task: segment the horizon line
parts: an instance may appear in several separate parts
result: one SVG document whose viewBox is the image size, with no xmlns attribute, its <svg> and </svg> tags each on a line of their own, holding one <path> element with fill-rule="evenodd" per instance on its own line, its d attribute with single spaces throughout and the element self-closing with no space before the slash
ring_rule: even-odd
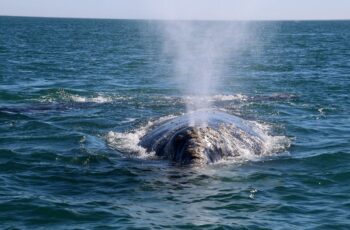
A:
<svg viewBox="0 0 350 230">
<path fill-rule="evenodd" d="M 74 19 L 89 20 L 93 19 L 100 20 L 121 20 L 154 21 L 215 21 L 245 21 L 250 22 L 248 21 L 256 22 L 260 21 L 264 22 L 293 21 L 350 21 L 350 18 L 333 18 L 325 19 L 319 18 L 291 19 L 293 18 L 287 19 L 179 19 L 173 18 L 175 19 L 165 18 L 119 18 L 97 17 L 80 17 L 68 16 L 70 17 L 62 16 L 43 16 L 21 15 L 0 15 L 0 17 L 14 17 L 33 18 L 37 18 L 58 19 Z"/>
</svg>

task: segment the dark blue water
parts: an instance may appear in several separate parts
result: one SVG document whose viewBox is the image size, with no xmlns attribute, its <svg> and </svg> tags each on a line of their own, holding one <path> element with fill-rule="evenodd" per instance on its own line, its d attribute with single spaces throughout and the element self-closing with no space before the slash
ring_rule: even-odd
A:
<svg viewBox="0 0 350 230">
<path fill-rule="evenodd" d="M 232 59 L 226 60 L 227 69 L 220 77 L 217 94 L 210 96 L 214 107 L 270 127 L 270 134 L 290 140 L 291 144 L 272 156 L 237 162 L 230 162 L 199 167 L 177 167 L 164 160 L 133 156 L 117 150 L 119 145 L 128 145 L 140 136 L 132 134 L 145 127 L 147 123 L 168 115 L 178 115 L 186 111 L 185 104 L 188 99 L 173 81 L 172 58 L 164 54 L 162 38 L 159 33 L 159 22 L 148 21 L 55 19 L 0 17 L 0 229 L 112 229 L 127 228 L 150 229 L 171 228 L 196 229 L 350 229 L 350 21 L 280 22 L 251 22 L 253 34 L 245 41 Z M 129 136 L 130 143 L 109 143 L 107 135 L 112 132 Z"/>
</svg>

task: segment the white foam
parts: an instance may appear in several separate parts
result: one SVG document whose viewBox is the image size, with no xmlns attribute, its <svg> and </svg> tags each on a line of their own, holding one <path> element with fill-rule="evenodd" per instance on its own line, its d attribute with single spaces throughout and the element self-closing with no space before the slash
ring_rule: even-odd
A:
<svg viewBox="0 0 350 230">
<path fill-rule="evenodd" d="M 134 132 L 126 133 L 122 133 L 110 131 L 108 133 L 106 136 L 106 140 L 109 146 L 115 149 L 124 153 L 129 153 L 129 156 L 134 156 L 142 158 L 146 158 L 154 155 L 154 153 L 148 153 L 145 151 L 147 150 L 137 144 L 139 143 L 141 137 L 145 134 L 145 129 L 141 129 Z"/>
<path fill-rule="evenodd" d="M 137 119 L 135 118 L 129 118 L 125 119 L 126 120 L 119 122 L 123 124 L 127 123 L 131 123 L 135 121 Z"/>
<path fill-rule="evenodd" d="M 111 102 L 113 101 L 111 97 L 107 97 L 105 96 L 99 95 L 95 97 L 85 97 L 77 95 L 71 95 L 70 98 L 73 102 L 85 103 L 85 102 L 102 103 L 100 104 L 105 103 Z"/>
<path fill-rule="evenodd" d="M 249 98 L 245 95 L 241 94 L 236 94 L 234 95 L 215 95 L 211 98 L 215 101 L 232 101 L 236 100 L 241 101 L 245 101 Z"/>
<path fill-rule="evenodd" d="M 52 94 L 47 95 L 40 97 L 39 101 L 42 102 L 48 103 L 61 102 L 66 102 L 87 103 L 95 103 L 100 104 L 109 103 L 128 100 L 133 99 L 130 97 L 126 97 L 115 95 L 107 95 L 99 94 L 91 96 L 84 96 L 76 94 L 73 94 L 69 93 L 64 90 L 60 90 L 59 92 Z"/>
<path fill-rule="evenodd" d="M 110 147 L 119 151 L 125 153 L 130 157 L 145 158 L 154 158 L 156 153 L 148 153 L 145 148 L 138 145 L 141 139 L 147 132 L 153 126 L 176 117 L 172 115 L 162 117 L 155 121 L 150 121 L 145 125 L 137 129 L 130 132 L 119 132 L 109 131 L 106 136 L 107 143 Z"/>
<path fill-rule="evenodd" d="M 241 94 L 226 95 L 224 94 L 216 94 L 218 95 L 208 96 L 200 96 L 202 97 L 188 96 L 184 97 L 184 102 L 187 103 L 194 103 L 198 101 L 208 101 L 212 102 L 229 101 L 246 101 L 248 100 L 248 96 Z"/>
<path fill-rule="evenodd" d="M 248 121 L 254 129 L 255 132 L 259 134 L 263 139 L 264 141 L 264 146 L 263 144 L 264 149 L 263 156 L 272 156 L 277 154 L 278 153 L 279 154 L 289 148 L 291 144 L 291 139 L 285 136 L 281 136 L 277 135 L 275 136 L 270 134 L 271 130 L 272 130 L 272 126 L 266 123 L 263 123 L 255 121 Z"/>
</svg>

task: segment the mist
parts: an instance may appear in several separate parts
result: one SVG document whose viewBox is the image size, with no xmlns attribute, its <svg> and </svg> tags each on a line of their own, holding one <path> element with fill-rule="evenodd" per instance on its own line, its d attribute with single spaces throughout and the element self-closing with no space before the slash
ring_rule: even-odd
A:
<svg viewBox="0 0 350 230">
<path fill-rule="evenodd" d="M 161 25 L 162 36 L 163 40 L 163 48 L 166 55 L 171 58 L 172 68 L 172 78 L 181 93 L 186 100 L 186 109 L 188 113 L 198 110 L 207 110 L 212 108 L 212 103 L 209 98 L 214 95 L 219 94 L 218 90 L 222 82 L 222 77 L 228 67 L 228 62 L 236 57 L 237 52 L 244 47 L 246 39 L 252 37 L 253 30 L 249 27 L 249 23 L 245 22 L 233 22 L 185 21 L 164 21 Z M 200 118 L 192 118 L 192 122 L 205 122 L 206 118 L 202 117 Z"/>
</svg>

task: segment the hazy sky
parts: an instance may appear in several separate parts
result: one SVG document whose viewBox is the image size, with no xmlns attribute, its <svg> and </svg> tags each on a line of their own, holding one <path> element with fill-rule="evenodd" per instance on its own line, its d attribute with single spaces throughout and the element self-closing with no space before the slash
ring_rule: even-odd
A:
<svg viewBox="0 0 350 230">
<path fill-rule="evenodd" d="M 350 0 L 0 0 L 0 15 L 38 16 L 57 17 L 109 18 L 125 18 L 148 19 L 180 19 L 231 20 L 262 19 L 267 20 L 290 19 L 350 19 Z"/>
</svg>

